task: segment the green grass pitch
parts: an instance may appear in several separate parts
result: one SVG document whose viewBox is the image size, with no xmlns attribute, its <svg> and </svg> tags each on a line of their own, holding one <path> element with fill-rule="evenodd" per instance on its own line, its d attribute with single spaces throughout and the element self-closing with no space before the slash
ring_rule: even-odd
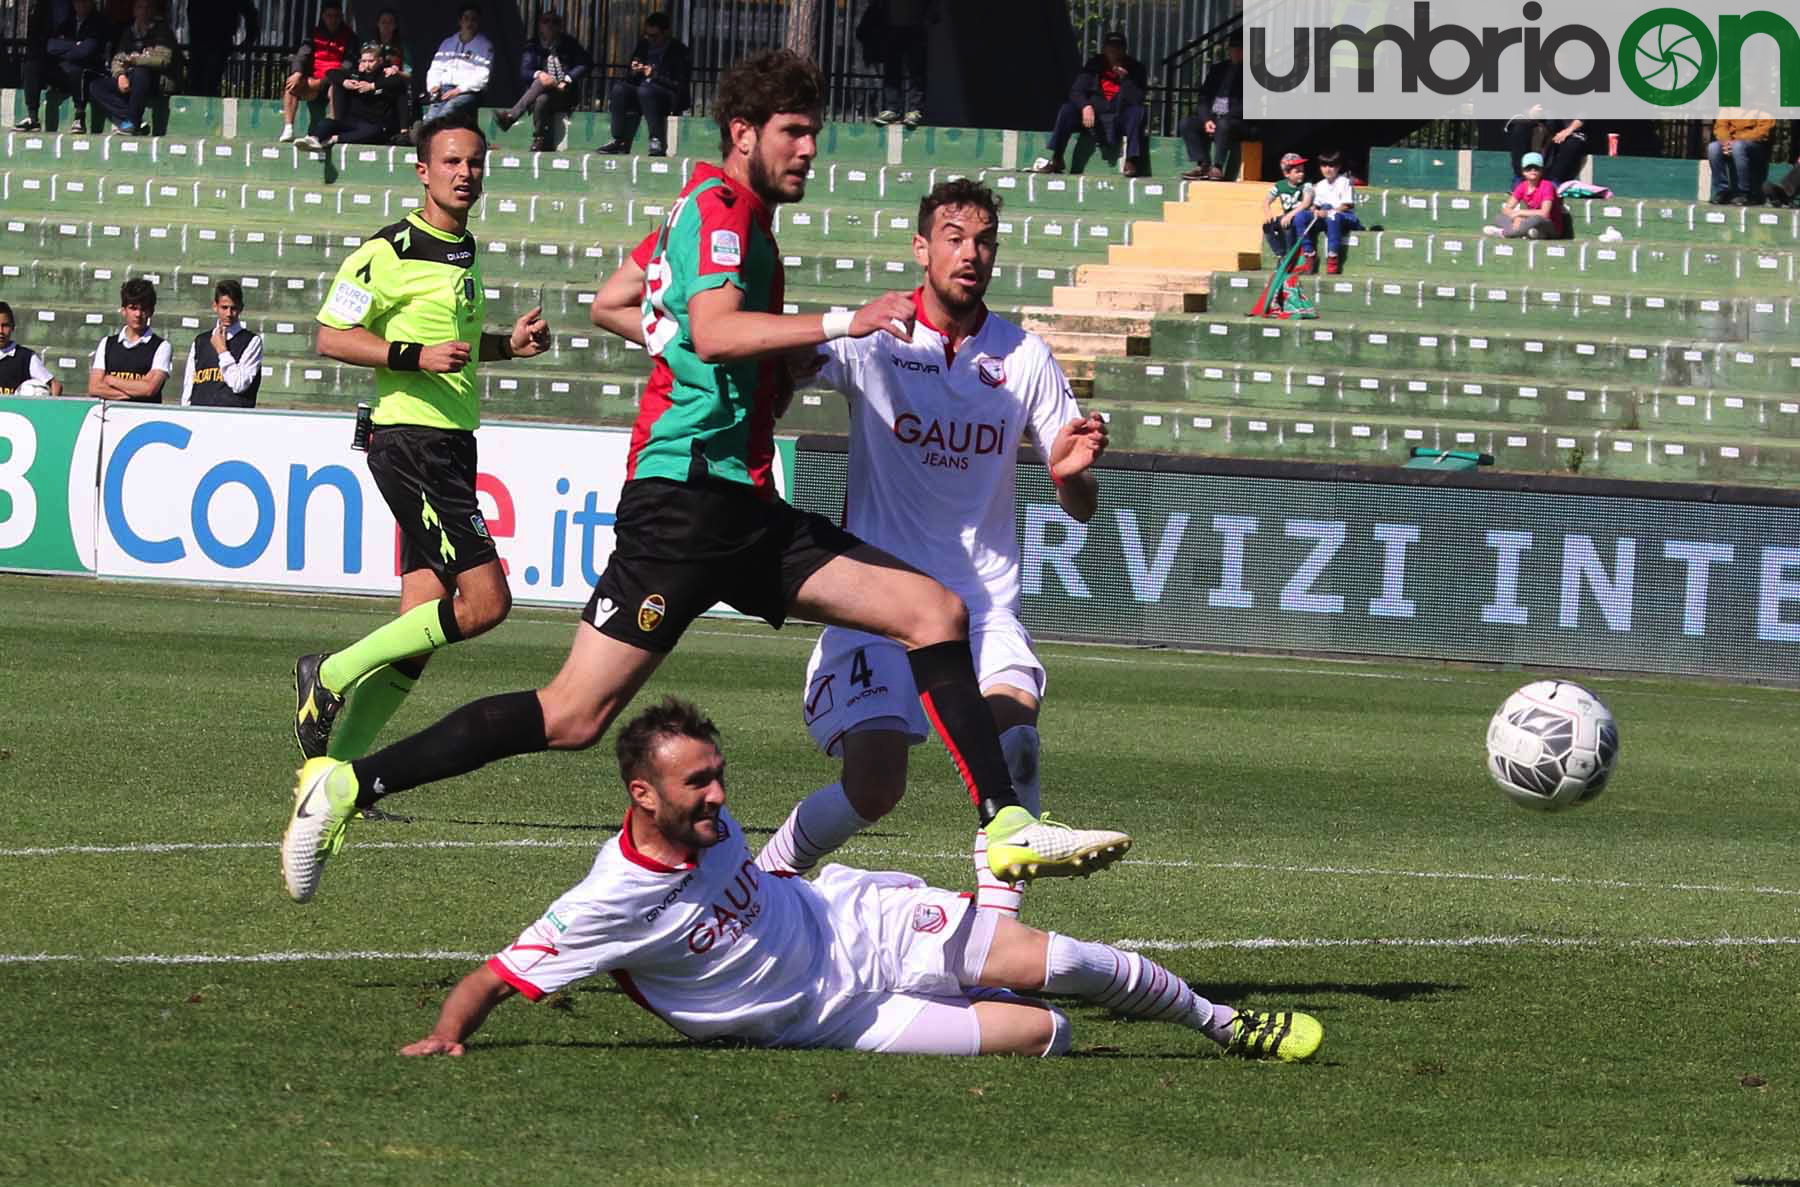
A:
<svg viewBox="0 0 1800 1187">
<path fill-rule="evenodd" d="M 360 635 L 390 612 L 384 603 L 0 577 L 0 1180 L 25 1183 L 1416 1184 L 1800 1184 L 1800 824 L 1794 691 L 1633 678 L 1591 679 L 1621 721 L 1622 761 L 1612 786 L 1591 806 L 1549 818 L 1513 808 L 1489 784 L 1480 759 L 1484 722 L 1526 672 L 1043 646 L 1051 678 L 1044 720 L 1046 804 L 1070 821 L 1126 828 L 1138 839 L 1130 861 L 1090 881 L 1041 884 L 1028 894 L 1027 920 L 1086 938 L 1142 943 L 1210 998 L 1313 1011 L 1328 1029 L 1319 1062 L 1294 1068 L 1221 1060 L 1197 1034 L 1116 1019 L 1074 1002 L 1076 1058 L 956 1060 L 693 1046 L 598 981 L 539 1005 L 504 1004 L 462 1060 L 404 1061 L 395 1049 L 428 1030 L 447 986 L 579 878 L 623 811 L 608 751 L 523 758 L 389 801 L 416 823 L 358 825 L 311 906 L 286 901 L 275 855 L 296 760 L 289 732 L 293 656 Z M 650 687 L 696 698 L 725 730 L 733 809 L 748 826 L 773 827 L 797 798 L 834 775 L 802 730 L 797 693 L 812 632 L 702 622 Z M 575 615 L 523 610 L 494 634 L 444 653 L 392 728 L 413 730 L 472 696 L 540 684 L 561 663 Z M 966 886 L 972 813 L 936 743 L 918 750 L 907 800 L 843 857 Z"/>
</svg>

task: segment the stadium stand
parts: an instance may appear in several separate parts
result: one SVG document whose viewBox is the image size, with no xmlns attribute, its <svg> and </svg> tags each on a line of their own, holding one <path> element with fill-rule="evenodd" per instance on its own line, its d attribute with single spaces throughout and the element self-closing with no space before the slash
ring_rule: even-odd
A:
<svg viewBox="0 0 1800 1187">
<path fill-rule="evenodd" d="M 945 175 L 980 174 L 1005 198 L 1002 256 L 989 301 L 1048 336 L 1088 403 L 1108 414 L 1118 448 L 1398 463 L 1411 445 L 1488 451 L 1506 468 L 1673 480 L 1782 483 L 1800 475 L 1800 332 L 1794 302 L 1800 211 L 1706 205 L 1704 163 L 1597 158 L 1589 173 L 1627 196 L 1573 203 L 1574 239 L 1495 242 L 1479 232 L 1504 195 L 1505 154 L 1377 151 L 1344 275 L 1305 278 L 1322 314 L 1315 322 L 1273 322 L 1246 316 L 1264 280 L 1258 221 L 1263 185 L 1174 181 L 1186 159 L 1177 139 L 1153 141 L 1151 176 L 1036 176 L 1022 171 L 1041 150 L 1044 133 L 832 124 L 808 199 L 778 216 L 791 309 L 850 307 L 883 290 L 915 283 L 909 240 L 918 194 Z M 0 290 L 20 313 L 19 338 L 40 349 L 65 379 L 80 375 L 94 335 L 113 318 L 119 280 L 147 272 L 163 292 L 157 324 L 175 340 L 199 327 L 217 278 L 242 277 L 250 323 L 268 336 L 262 405 L 348 408 L 366 395 L 367 380 L 311 353 L 312 317 L 338 264 L 365 236 L 418 202 L 409 149 L 349 146 L 319 158 L 274 141 L 281 115 L 274 103 L 174 97 L 165 138 L 6 134 L 0 173 Z M 588 327 L 585 312 L 597 279 L 658 221 L 693 161 L 712 158 L 717 131 L 703 119 L 675 120 L 669 158 L 528 152 L 529 128 L 498 135 L 494 138 L 487 197 L 472 228 L 481 240 L 491 324 L 542 302 L 557 331 L 556 353 L 533 364 L 483 367 L 488 415 L 625 423 L 648 371 L 640 352 Z M 804 392 L 784 426 L 794 431 L 841 431 L 846 419 L 838 398 Z M 580 112 L 569 120 L 567 144 L 596 144 L 604 116 Z"/>
</svg>

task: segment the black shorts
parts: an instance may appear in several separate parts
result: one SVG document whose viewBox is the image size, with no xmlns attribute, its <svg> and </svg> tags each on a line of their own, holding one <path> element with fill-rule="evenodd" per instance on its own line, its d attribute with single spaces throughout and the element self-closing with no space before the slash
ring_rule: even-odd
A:
<svg viewBox="0 0 1800 1187">
<path fill-rule="evenodd" d="M 399 525 L 404 541 L 401 560 L 402 573 L 428 568 L 445 578 L 496 560 L 498 555 L 478 503 L 476 492 L 477 448 L 473 432 L 406 425 L 377 425 L 371 435 L 367 458 L 368 469 Z"/>
<path fill-rule="evenodd" d="M 746 485 L 727 481 L 686 483 L 663 479 L 637 479 L 624 484 L 616 511 L 614 549 L 582 617 L 607 636 L 649 651 L 669 652 L 694 619 L 720 602 L 780 628 L 800 586 L 830 560 L 859 546 L 859 539 L 822 516 L 800 510 L 779 499 L 762 500 Z"/>
</svg>

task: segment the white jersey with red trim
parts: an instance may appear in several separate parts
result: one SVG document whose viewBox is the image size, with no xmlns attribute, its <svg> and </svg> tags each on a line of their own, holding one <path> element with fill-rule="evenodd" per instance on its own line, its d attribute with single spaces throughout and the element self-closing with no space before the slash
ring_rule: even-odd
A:
<svg viewBox="0 0 1800 1187">
<path fill-rule="evenodd" d="M 928 888 L 912 875 L 862 872 L 833 865 L 821 873 L 817 885 L 757 867 L 735 819 L 721 811 L 725 837 L 676 868 L 644 856 L 630 841 L 631 813 L 618 834 L 603 845 L 588 875 L 488 963 L 488 968 L 532 1001 L 599 971 L 610 972 L 633 999 L 693 1039 L 729 1036 L 781 1046 L 843 1045 L 841 1035 L 898 1032 L 918 1009 L 918 1000 L 894 1000 L 893 993 L 946 995 L 960 989 L 943 953 L 967 908 L 966 897 Z"/>
<path fill-rule="evenodd" d="M 857 536 L 927 572 L 958 594 L 977 617 L 990 608 L 1016 613 L 1019 599 L 1019 551 L 1014 482 L 1017 448 L 1027 437 L 1046 454 L 1062 425 L 1081 416 L 1066 379 L 1044 340 L 991 311 L 951 356 L 945 336 L 928 322 L 915 292 L 918 317 L 910 343 L 883 332 L 859 339 L 839 338 L 824 345 L 828 360 L 818 381 L 850 397 L 850 449 L 844 526 Z"/>
</svg>

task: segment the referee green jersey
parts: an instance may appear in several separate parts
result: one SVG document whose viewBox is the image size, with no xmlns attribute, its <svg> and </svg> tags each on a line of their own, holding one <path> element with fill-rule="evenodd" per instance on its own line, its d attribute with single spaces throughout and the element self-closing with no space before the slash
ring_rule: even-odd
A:
<svg viewBox="0 0 1800 1187">
<path fill-rule="evenodd" d="M 476 371 L 486 307 L 475 239 L 466 232 L 456 236 L 435 228 L 414 211 L 401 221 L 380 230 L 346 259 L 316 320 L 335 329 L 366 328 L 389 342 L 416 342 L 429 346 L 457 340 L 470 344 L 470 362 L 453 374 L 375 368 L 379 400 L 371 418 L 377 425 L 411 425 L 473 432 L 480 421 Z"/>
</svg>

